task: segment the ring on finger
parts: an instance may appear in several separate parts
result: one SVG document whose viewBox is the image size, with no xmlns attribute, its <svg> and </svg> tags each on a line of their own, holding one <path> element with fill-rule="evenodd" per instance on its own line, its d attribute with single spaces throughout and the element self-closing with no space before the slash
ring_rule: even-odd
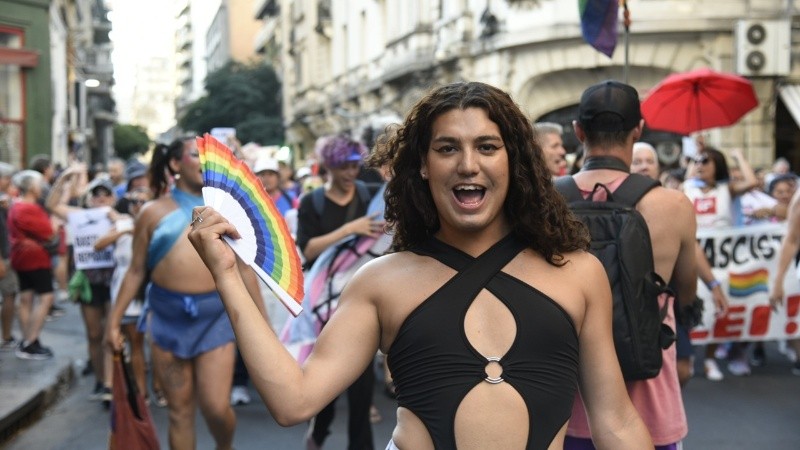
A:
<svg viewBox="0 0 800 450">
<path fill-rule="evenodd" d="M 202 215 L 202 211 L 192 220 L 191 225 L 196 225 L 194 224 L 202 223 L 203 221 Z"/>
</svg>

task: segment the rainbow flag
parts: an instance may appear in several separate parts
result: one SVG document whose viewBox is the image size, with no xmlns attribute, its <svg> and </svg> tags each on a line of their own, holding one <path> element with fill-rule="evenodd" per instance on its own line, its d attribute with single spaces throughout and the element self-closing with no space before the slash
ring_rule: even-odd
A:
<svg viewBox="0 0 800 450">
<path fill-rule="evenodd" d="M 295 317 L 302 311 L 301 305 L 304 295 L 303 273 L 297 248 L 285 221 L 261 183 L 248 166 L 234 155 L 230 149 L 208 134 L 196 138 L 204 184 L 202 189 L 205 205 L 211 206 L 236 227 L 242 238 L 234 241 L 227 236 L 223 237 L 242 260 L 253 268 L 256 273 L 270 288 Z"/>
<path fill-rule="evenodd" d="M 769 292 L 768 283 L 768 272 L 765 268 L 750 272 L 740 273 L 729 273 L 729 295 L 733 297 L 746 297 L 758 292 Z"/>
<path fill-rule="evenodd" d="M 610 57 L 612 56 L 617 42 L 617 29 L 619 0 L 578 0 L 579 11 L 582 33 L 585 41 L 600 52 Z"/>
</svg>

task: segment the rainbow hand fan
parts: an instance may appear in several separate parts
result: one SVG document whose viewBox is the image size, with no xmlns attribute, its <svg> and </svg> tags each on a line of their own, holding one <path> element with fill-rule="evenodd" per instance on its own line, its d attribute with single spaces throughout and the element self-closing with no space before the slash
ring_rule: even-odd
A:
<svg viewBox="0 0 800 450">
<path fill-rule="evenodd" d="M 226 241 L 240 258 L 255 270 L 258 275 L 270 288 L 293 315 L 297 316 L 302 310 L 301 304 L 304 296 L 304 283 L 300 259 L 293 239 L 286 223 L 259 180 L 245 163 L 235 157 L 230 149 L 208 134 L 196 139 L 204 182 L 202 190 L 205 205 L 211 206 L 236 227 L 242 238 L 235 240 L 225 236 Z"/>
</svg>

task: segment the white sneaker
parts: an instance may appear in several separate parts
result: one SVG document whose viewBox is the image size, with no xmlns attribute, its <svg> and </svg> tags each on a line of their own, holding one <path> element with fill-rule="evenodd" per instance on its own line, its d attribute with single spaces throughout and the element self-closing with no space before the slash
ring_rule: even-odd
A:
<svg viewBox="0 0 800 450">
<path fill-rule="evenodd" d="M 238 405 L 242 405 L 249 404 L 251 401 L 247 388 L 244 386 L 234 386 L 231 391 L 230 404 L 234 406 Z"/>
<path fill-rule="evenodd" d="M 751 370 L 749 364 L 745 361 L 740 359 L 736 359 L 729 362 L 728 364 L 728 368 L 731 373 L 736 376 L 747 376 L 751 374 Z"/>
<path fill-rule="evenodd" d="M 60 303 L 64 303 L 68 301 L 69 299 L 69 294 L 67 290 L 59 289 L 55 291 L 55 302 Z"/>
<path fill-rule="evenodd" d="M 724 375 L 720 370 L 715 360 L 711 359 L 706 359 L 704 362 L 705 374 L 706 378 L 711 381 L 720 381 L 724 379 Z"/>
</svg>

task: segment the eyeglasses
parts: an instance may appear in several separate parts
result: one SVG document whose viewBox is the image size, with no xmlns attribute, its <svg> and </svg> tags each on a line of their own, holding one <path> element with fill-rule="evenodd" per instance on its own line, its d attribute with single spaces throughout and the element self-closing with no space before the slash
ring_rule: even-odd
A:
<svg viewBox="0 0 800 450">
<path fill-rule="evenodd" d="M 128 203 L 135 205 L 142 205 L 148 201 L 144 199 L 132 198 L 127 200 L 130 202 Z"/>
<path fill-rule="evenodd" d="M 710 158 L 707 156 L 700 156 L 702 157 L 698 157 L 694 158 L 694 162 L 698 164 L 704 165 L 710 161 Z"/>
</svg>

